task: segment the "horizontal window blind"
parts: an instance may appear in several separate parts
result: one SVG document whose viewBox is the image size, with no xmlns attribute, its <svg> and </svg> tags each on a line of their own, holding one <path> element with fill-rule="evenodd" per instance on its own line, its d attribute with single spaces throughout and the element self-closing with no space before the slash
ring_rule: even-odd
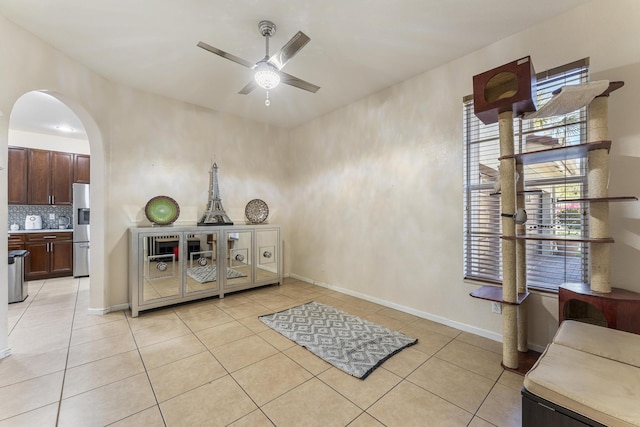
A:
<svg viewBox="0 0 640 427">
<path fill-rule="evenodd" d="M 588 194 L 585 159 L 571 159 L 562 161 L 525 165 L 523 171 L 525 208 L 528 215 L 527 234 L 570 238 L 566 241 L 540 240 L 527 240 L 527 281 L 530 287 L 556 289 L 563 282 L 588 282 L 588 244 L 569 239 L 588 235 L 588 204 L 563 200 L 580 198 Z M 464 151 L 464 278 L 499 284 L 502 282 L 500 195 L 495 183 L 499 178 L 499 140 L 498 123 L 485 125 L 474 115 L 472 95 L 463 101 Z M 586 108 L 564 116 L 529 120 L 514 119 L 514 141 L 516 154 L 578 144 L 586 142 Z M 588 58 L 537 75 L 536 97 L 539 108 L 549 101 L 555 91 L 563 86 L 588 82 Z"/>
</svg>

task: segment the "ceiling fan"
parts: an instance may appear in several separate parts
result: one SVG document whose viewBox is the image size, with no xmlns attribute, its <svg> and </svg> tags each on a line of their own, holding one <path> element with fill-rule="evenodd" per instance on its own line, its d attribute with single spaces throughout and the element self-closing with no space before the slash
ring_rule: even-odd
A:
<svg viewBox="0 0 640 427">
<path fill-rule="evenodd" d="M 223 51 L 201 41 L 196 46 L 251 69 L 255 71 L 253 80 L 240 90 L 239 94 L 248 94 L 253 91 L 256 87 L 261 87 L 267 91 L 265 103 L 266 106 L 270 106 L 269 91 L 282 83 L 292 86 L 314 93 L 318 91 L 320 87 L 286 73 L 281 70 L 311 39 L 300 30 L 277 52 L 270 56 L 269 53 L 269 38 L 275 34 L 276 27 L 273 22 L 266 20 L 261 20 L 258 25 L 260 32 L 266 41 L 266 56 L 255 64 L 231 54 Z"/>
</svg>

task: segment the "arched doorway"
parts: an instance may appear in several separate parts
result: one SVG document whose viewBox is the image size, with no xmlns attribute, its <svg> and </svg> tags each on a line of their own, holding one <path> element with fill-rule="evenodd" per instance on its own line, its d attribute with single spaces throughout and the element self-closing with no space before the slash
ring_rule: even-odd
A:
<svg viewBox="0 0 640 427">
<path fill-rule="evenodd" d="M 107 311 L 108 301 L 104 284 L 107 282 L 105 276 L 104 223 L 105 167 L 103 142 L 101 133 L 95 121 L 83 107 L 73 100 L 61 94 L 44 90 L 27 92 L 16 101 L 10 115 L 8 145 L 15 145 L 11 138 L 16 139 L 19 134 L 11 130 L 25 131 L 26 124 L 30 119 L 36 133 L 39 120 L 42 127 L 39 132 L 44 133 L 44 128 L 60 126 L 56 129 L 51 129 L 50 134 L 61 137 L 49 140 L 59 144 L 63 144 L 68 140 L 60 136 L 66 132 L 80 140 L 84 138 L 91 156 L 91 223 L 90 227 L 93 238 L 91 243 L 90 260 L 91 270 L 90 285 L 90 312 L 101 315 Z M 58 117 L 46 117 L 53 112 L 63 115 L 65 120 Z M 25 115 L 24 108 L 28 108 L 32 111 Z M 37 108 L 39 101 L 41 108 Z"/>
</svg>

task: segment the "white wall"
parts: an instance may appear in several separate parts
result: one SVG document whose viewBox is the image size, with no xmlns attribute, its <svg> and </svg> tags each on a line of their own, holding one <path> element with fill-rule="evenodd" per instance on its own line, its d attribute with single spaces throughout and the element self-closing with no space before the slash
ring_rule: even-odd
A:
<svg viewBox="0 0 640 427">
<path fill-rule="evenodd" d="M 350 293 L 386 302 L 403 309 L 497 339 L 501 336 L 501 318 L 492 313 L 488 302 L 471 298 L 468 293 L 477 287 L 463 281 L 462 97 L 472 93 L 472 76 L 530 54 L 537 72 L 589 56 L 594 77 L 626 80 L 626 87 L 611 96 L 612 175 L 610 194 L 640 195 L 640 124 L 636 117 L 640 100 L 640 51 L 636 42 L 640 37 L 640 2 L 633 0 L 614 1 L 595 1 L 481 50 L 380 92 L 304 125 L 291 132 L 292 149 L 288 160 L 293 169 L 292 207 L 298 214 L 291 221 L 292 274 L 341 288 Z M 640 291 L 637 250 L 640 245 L 640 203 L 613 206 L 611 210 L 612 232 L 618 243 L 612 251 L 613 286 Z M 558 315 L 557 297 L 552 294 L 534 294 L 530 300 L 530 341 L 538 350 L 545 345 L 556 330 Z"/>
</svg>

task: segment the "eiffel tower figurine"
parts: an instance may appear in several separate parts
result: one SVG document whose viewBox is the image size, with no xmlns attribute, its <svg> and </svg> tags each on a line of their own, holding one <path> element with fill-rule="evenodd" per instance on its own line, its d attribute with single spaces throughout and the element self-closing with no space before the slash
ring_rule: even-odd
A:
<svg viewBox="0 0 640 427">
<path fill-rule="evenodd" d="M 198 224 L 198 226 L 214 225 L 233 225 L 233 223 L 224 210 L 221 201 L 218 184 L 218 165 L 214 162 L 209 172 L 210 176 L 209 191 L 209 198 L 206 210 Z"/>
</svg>

